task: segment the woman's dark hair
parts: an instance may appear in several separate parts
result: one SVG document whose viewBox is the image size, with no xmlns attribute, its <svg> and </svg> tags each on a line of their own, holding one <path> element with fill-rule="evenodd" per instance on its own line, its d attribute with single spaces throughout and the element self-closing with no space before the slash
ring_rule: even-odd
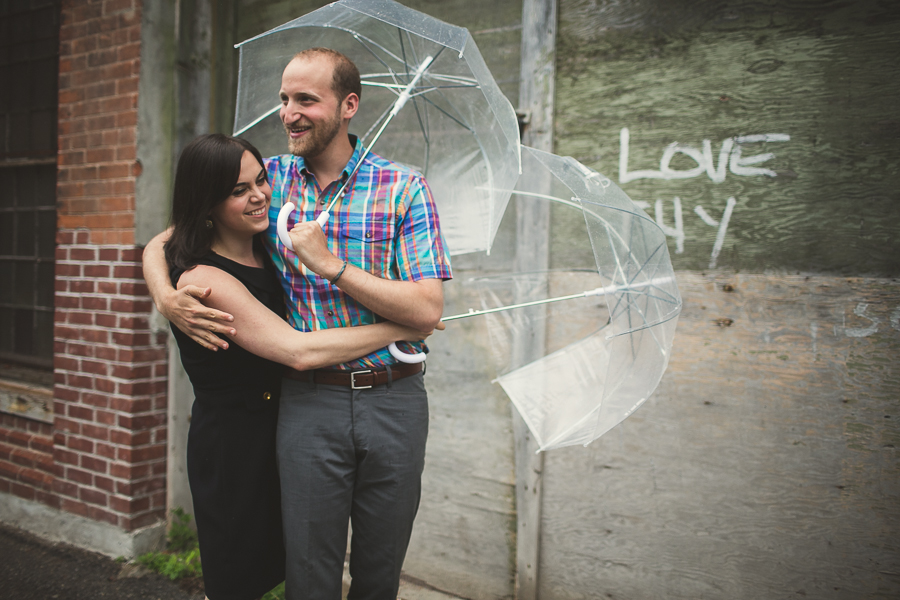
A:
<svg viewBox="0 0 900 600">
<path fill-rule="evenodd" d="M 206 225 L 212 209 L 227 198 L 233 191 L 240 175 L 243 152 L 248 150 L 263 165 L 261 154 L 254 146 L 245 140 L 220 134 L 207 134 L 194 139 L 183 150 L 179 159 L 175 177 L 171 218 L 172 233 L 165 247 L 165 256 L 169 266 L 185 269 L 195 266 L 201 258 L 209 252 L 215 231 Z"/>
</svg>

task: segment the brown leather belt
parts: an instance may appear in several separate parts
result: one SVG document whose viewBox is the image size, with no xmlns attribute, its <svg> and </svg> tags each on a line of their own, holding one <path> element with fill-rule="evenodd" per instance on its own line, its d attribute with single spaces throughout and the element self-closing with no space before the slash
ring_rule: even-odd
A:
<svg viewBox="0 0 900 600">
<path fill-rule="evenodd" d="M 313 381 L 318 384 L 341 386 L 353 389 L 367 389 L 388 383 L 388 373 L 386 369 L 376 371 L 372 370 L 348 371 L 323 370 L 301 371 L 293 369 L 286 369 L 284 376 L 298 381 L 309 382 L 312 375 Z M 412 364 L 398 363 L 390 367 L 392 380 L 396 381 L 421 372 L 423 368 L 423 363 Z"/>
</svg>

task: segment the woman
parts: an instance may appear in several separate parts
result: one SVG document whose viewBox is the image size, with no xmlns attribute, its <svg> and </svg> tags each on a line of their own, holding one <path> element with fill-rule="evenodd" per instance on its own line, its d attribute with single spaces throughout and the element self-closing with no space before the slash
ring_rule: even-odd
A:
<svg viewBox="0 0 900 600">
<path fill-rule="evenodd" d="M 285 322 L 283 297 L 274 268 L 266 257 L 257 234 L 266 230 L 271 192 L 259 152 L 245 140 L 215 134 L 198 137 L 185 148 L 179 160 L 174 187 L 171 235 L 164 248 L 175 288 L 193 285 L 214 290 L 205 301 L 209 306 L 232 314 L 237 332 L 226 351 L 210 352 L 173 326 L 183 363 L 195 391 L 188 443 L 188 473 L 193 499 L 207 597 L 212 600 L 246 600 L 259 597 L 285 579 L 279 487 L 275 455 L 275 437 L 283 364 L 301 371 L 347 362 L 398 340 L 418 341 L 430 334 L 391 323 L 304 333 L 296 331 Z"/>
</svg>

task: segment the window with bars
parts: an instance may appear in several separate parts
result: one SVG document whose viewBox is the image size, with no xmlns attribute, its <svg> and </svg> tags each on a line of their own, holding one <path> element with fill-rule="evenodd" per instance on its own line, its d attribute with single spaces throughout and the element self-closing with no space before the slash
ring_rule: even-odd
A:
<svg viewBox="0 0 900 600">
<path fill-rule="evenodd" d="M 28 373 L 29 367 L 44 370 L 52 368 L 53 350 L 54 262 L 56 221 L 57 80 L 58 76 L 59 0 L 18 0 L 14 2 L 0 2 L 0 96 L 0 363 L 5 367 L 0 376 L 15 366 L 15 373 Z"/>
</svg>

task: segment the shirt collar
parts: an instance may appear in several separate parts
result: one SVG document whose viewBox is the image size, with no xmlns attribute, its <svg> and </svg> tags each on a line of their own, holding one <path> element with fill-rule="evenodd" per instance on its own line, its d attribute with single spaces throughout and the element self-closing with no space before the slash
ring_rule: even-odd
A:
<svg viewBox="0 0 900 600">
<path fill-rule="evenodd" d="M 344 168 L 341 179 L 342 182 L 346 181 L 355 168 L 360 158 L 365 151 L 365 148 L 361 140 L 356 136 L 352 134 L 348 134 L 349 141 L 354 147 L 354 151 L 350 159 Z M 295 166 L 298 172 L 306 179 L 311 175 L 305 165 L 305 159 L 298 156 L 294 156 Z"/>
</svg>

